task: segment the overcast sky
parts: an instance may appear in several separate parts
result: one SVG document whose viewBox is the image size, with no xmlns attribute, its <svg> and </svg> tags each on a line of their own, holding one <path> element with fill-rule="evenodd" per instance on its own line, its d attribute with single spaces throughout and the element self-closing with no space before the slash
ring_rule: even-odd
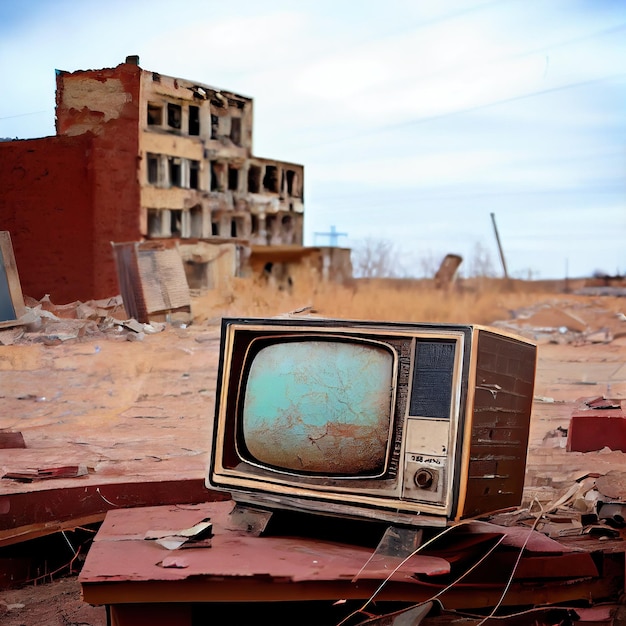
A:
<svg viewBox="0 0 626 626">
<path fill-rule="evenodd" d="M 267 0 L 261 1 L 166 0 L 0 0 L 0 74 L 4 82 L 0 102 L 0 137 L 34 138 L 54 134 L 55 68 L 70 71 L 114 66 L 136 53 L 143 69 L 197 81 L 255 98 L 254 152 L 258 156 L 302 163 L 305 167 L 305 243 L 327 245 L 331 225 L 342 234 L 340 245 L 358 246 L 368 239 L 394 241 L 409 272 L 419 276 L 427 259 L 439 260 L 447 252 L 462 254 L 470 264 L 478 245 L 489 253 L 495 270 L 501 270 L 490 214 L 495 214 L 510 274 L 517 277 L 554 278 L 584 276 L 600 271 L 612 274 L 626 272 L 626 0 Z"/>
</svg>

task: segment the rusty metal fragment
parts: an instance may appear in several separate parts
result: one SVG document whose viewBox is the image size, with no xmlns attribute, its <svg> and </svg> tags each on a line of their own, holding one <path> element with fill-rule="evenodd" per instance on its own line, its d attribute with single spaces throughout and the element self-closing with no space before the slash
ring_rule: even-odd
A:
<svg viewBox="0 0 626 626">
<path fill-rule="evenodd" d="M 88 468 L 80 465 L 73 465 L 71 466 L 66 466 L 50 468 L 45 468 L 25 469 L 17 471 L 12 471 L 8 472 L 1 477 L 4 479 L 9 479 L 21 482 L 31 482 L 45 480 L 67 478 L 74 478 L 88 475 Z"/>
</svg>

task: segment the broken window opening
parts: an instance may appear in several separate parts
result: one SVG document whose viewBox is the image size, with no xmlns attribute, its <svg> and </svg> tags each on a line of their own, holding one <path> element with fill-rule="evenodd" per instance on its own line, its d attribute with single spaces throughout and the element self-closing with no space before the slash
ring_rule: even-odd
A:
<svg viewBox="0 0 626 626">
<path fill-rule="evenodd" d="M 210 187 L 211 191 L 220 191 L 221 189 L 218 166 L 216 161 L 210 161 L 211 178 L 211 182 Z"/>
<path fill-rule="evenodd" d="M 281 218 L 282 240 L 283 243 L 290 244 L 294 243 L 295 232 L 293 219 L 291 215 L 285 215 Z"/>
<path fill-rule="evenodd" d="M 278 192 L 279 189 L 278 184 L 278 168 L 275 166 L 267 165 L 265 171 L 265 175 L 263 179 L 263 186 L 267 191 L 274 192 Z"/>
<path fill-rule="evenodd" d="M 252 213 L 251 218 L 251 235 L 254 235 L 253 236 L 258 234 L 259 222 L 258 217 Z"/>
<path fill-rule="evenodd" d="M 211 221 L 211 232 L 212 236 L 219 236 L 219 222 L 215 221 Z"/>
<path fill-rule="evenodd" d="M 228 166 L 228 189 L 232 191 L 237 191 L 239 184 L 239 169 L 231 166 Z"/>
<path fill-rule="evenodd" d="M 231 237 L 236 238 L 238 235 L 238 227 L 237 220 L 233 219 L 231 221 Z"/>
<path fill-rule="evenodd" d="M 237 146 L 241 146 L 241 118 L 233 117 L 231 120 L 231 124 L 230 137 L 232 142 Z"/>
<path fill-rule="evenodd" d="M 181 237 L 182 233 L 182 210 L 170 210 L 170 233 L 172 237 Z"/>
<path fill-rule="evenodd" d="M 275 215 L 268 215 L 266 218 L 266 234 L 267 244 L 270 245 L 273 237 L 277 219 Z"/>
<path fill-rule="evenodd" d="M 182 119 L 182 109 L 181 105 L 174 104 L 169 102 L 167 106 L 168 118 L 168 126 L 175 129 L 181 129 Z"/>
<path fill-rule="evenodd" d="M 189 108 L 188 133 L 191 136 L 198 136 L 200 133 L 200 109 L 196 106 L 190 105 Z"/>
<path fill-rule="evenodd" d="M 155 72 L 152 73 L 152 78 L 153 82 L 161 83 L 161 77 L 159 73 Z"/>
<path fill-rule="evenodd" d="M 219 130 L 219 119 L 217 115 L 211 114 L 211 139 L 216 139 L 218 138 Z"/>
<path fill-rule="evenodd" d="M 169 169 L 169 180 L 170 186 L 177 187 L 182 187 L 182 174 L 181 159 L 177 157 L 169 157 L 168 161 Z"/>
<path fill-rule="evenodd" d="M 193 207 L 189 210 L 190 218 L 190 231 L 191 237 L 198 238 L 202 238 L 202 230 L 203 214 L 201 205 L 197 205 Z"/>
<path fill-rule="evenodd" d="M 260 189 L 261 170 L 260 166 L 250 165 L 248 172 L 248 191 L 251 193 L 259 193 Z"/>
<path fill-rule="evenodd" d="M 200 162 L 196 160 L 189 160 L 189 187 L 192 189 L 199 189 L 199 180 Z"/>
<path fill-rule="evenodd" d="M 287 194 L 290 196 L 294 195 L 294 186 L 296 179 L 296 172 L 292 170 L 287 170 L 286 173 L 287 190 Z"/>
<path fill-rule="evenodd" d="M 163 110 L 161 105 L 156 104 L 152 103 L 148 103 L 147 108 L 147 122 L 149 126 L 161 126 L 163 119 Z"/>
<path fill-rule="evenodd" d="M 153 184 L 158 184 L 159 180 L 159 156 L 155 154 L 147 153 L 147 177 L 148 183 Z"/>
<path fill-rule="evenodd" d="M 162 229 L 161 226 L 161 220 L 162 212 L 157 209 L 148 209 L 147 218 L 148 237 L 157 237 L 161 236 Z"/>
</svg>

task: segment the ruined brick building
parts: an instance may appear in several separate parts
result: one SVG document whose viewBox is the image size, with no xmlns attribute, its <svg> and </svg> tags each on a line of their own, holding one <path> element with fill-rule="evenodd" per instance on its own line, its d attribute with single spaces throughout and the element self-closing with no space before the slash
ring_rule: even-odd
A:
<svg viewBox="0 0 626 626">
<path fill-rule="evenodd" d="M 233 274 L 271 268 L 277 260 L 300 261 L 312 254 L 312 249 L 303 248 L 303 166 L 253 156 L 253 99 L 194 82 L 142 70 L 137 57 L 129 57 L 115 68 L 69 72 L 57 71 L 56 112 L 56 136 L 27 140 L 0 142 L 0 230 L 10 231 L 24 293 L 39 299 L 48 292 L 58 302 L 108 297 L 119 293 L 111 243 L 176 238 L 189 262 L 190 285 L 206 283 L 205 269 L 217 255 L 216 246 L 228 243 Z M 317 262 L 323 270 L 330 256 L 321 254 Z"/>
</svg>

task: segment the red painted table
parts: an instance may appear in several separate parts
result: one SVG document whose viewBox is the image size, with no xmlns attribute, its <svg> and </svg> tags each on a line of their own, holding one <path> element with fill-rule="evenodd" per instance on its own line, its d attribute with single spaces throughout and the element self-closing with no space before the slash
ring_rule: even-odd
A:
<svg viewBox="0 0 626 626">
<path fill-rule="evenodd" d="M 112 626 L 181 626 L 274 623 L 308 625 L 335 624 L 375 593 L 401 559 L 374 555 L 374 549 L 302 537 L 258 536 L 240 529 L 231 516 L 233 501 L 198 504 L 110 510 L 91 547 L 79 578 L 86 603 L 109 606 Z M 493 554 L 479 578 L 463 580 L 441 596 L 446 608 L 495 606 L 510 572 L 509 563 L 514 560 L 515 552 L 525 545 L 525 557 L 504 602 L 508 605 L 531 605 L 610 596 L 623 582 L 623 567 L 617 566 L 612 574 L 599 576 L 590 554 L 579 548 L 574 550 L 535 532 L 527 544 L 529 529 L 474 523 L 455 528 L 435 553 L 416 555 L 395 572 L 376 596 L 376 608 L 384 613 L 388 602 L 401 602 L 404 606 L 430 599 L 447 585 L 447 572 L 465 569 L 467 562 L 473 562 L 504 536 L 502 551 Z M 193 526 L 210 517 L 214 533 L 210 547 L 168 549 L 144 537 L 148 531 L 179 531 Z"/>
</svg>

